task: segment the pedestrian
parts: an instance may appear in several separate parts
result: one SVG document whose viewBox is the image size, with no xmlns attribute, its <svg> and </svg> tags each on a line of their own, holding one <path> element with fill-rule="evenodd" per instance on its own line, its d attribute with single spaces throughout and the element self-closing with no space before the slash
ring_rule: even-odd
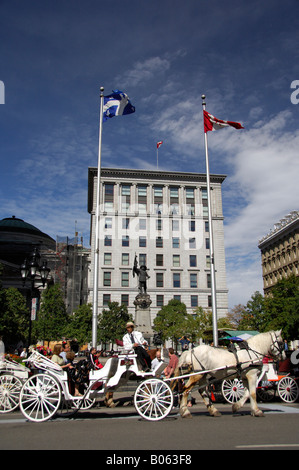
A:
<svg viewBox="0 0 299 470">
<path fill-rule="evenodd" d="M 165 378 L 169 378 L 172 377 L 177 366 L 178 362 L 178 358 L 175 353 L 173 348 L 169 348 L 168 350 L 170 359 L 168 364 L 164 371 L 165 377 Z"/>
</svg>

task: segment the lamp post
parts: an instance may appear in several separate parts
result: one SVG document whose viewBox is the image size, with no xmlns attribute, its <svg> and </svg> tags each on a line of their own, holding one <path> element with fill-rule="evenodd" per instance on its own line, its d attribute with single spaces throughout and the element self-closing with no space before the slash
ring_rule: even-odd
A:
<svg viewBox="0 0 299 470">
<path fill-rule="evenodd" d="M 21 274 L 23 281 L 23 285 L 24 287 L 27 280 L 31 282 L 30 296 L 31 300 L 31 307 L 29 321 L 29 328 L 28 347 L 31 343 L 31 337 L 32 319 L 35 319 L 36 307 L 36 298 L 32 295 L 34 295 L 34 289 L 38 289 L 40 286 L 35 286 L 35 280 L 42 282 L 42 287 L 44 287 L 47 281 L 51 269 L 47 266 L 47 262 L 45 259 L 40 266 L 40 260 L 41 256 L 37 247 L 35 247 L 31 255 L 29 263 L 26 258 L 20 268 Z M 35 279 L 39 272 L 39 279 Z"/>
</svg>

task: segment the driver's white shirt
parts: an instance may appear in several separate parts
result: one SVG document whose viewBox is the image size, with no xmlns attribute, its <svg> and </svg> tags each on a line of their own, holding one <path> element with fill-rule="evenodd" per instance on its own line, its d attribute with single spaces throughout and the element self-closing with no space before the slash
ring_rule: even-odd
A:
<svg viewBox="0 0 299 470">
<path fill-rule="evenodd" d="M 133 346 L 133 342 L 132 344 L 131 338 L 129 333 L 127 333 L 123 338 L 123 346 L 126 351 L 134 352 Z M 132 331 L 133 336 L 134 340 L 134 343 L 138 343 L 140 346 L 144 347 L 143 343 L 145 342 L 147 344 L 141 332 L 137 331 Z"/>
</svg>

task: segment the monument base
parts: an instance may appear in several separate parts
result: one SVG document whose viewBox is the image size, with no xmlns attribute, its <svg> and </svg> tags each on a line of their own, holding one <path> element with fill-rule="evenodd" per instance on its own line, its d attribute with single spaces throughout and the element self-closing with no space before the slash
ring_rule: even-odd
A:
<svg viewBox="0 0 299 470">
<path fill-rule="evenodd" d="M 151 324 L 150 304 L 151 304 L 150 296 L 147 294 L 138 294 L 135 299 L 134 303 L 135 307 L 135 323 L 136 329 L 142 333 L 145 340 L 150 344 L 151 346 L 154 334 Z"/>
</svg>

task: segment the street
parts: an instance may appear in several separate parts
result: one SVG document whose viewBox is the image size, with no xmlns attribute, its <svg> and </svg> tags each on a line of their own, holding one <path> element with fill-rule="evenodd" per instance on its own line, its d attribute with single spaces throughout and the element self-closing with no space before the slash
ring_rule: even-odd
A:
<svg viewBox="0 0 299 470">
<path fill-rule="evenodd" d="M 115 464 L 124 462 L 114 460 L 123 455 L 121 451 L 152 451 L 141 454 L 148 456 L 156 452 L 169 451 L 171 455 L 184 455 L 195 450 L 254 450 L 258 449 L 273 450 L 299 450 L 299 403 L 289 404 L 279 401 L 259 405 L 266 415 L 261 418 L 250 417 L 249 403 L 236 415 L 231 414 L 231 405 L 227 403 L 218 403 L 217 407 L 223 415 L 218 418 L 210 417 L 204 405 L 198 401 L 191 409 L 194 419 L 182 419 L 175 407 L 169 416 L 162 421 L 154 422 L 147 421 L 141 418 L 130 401 L 124 401 L 126 406 L 119 406 L 113 409 L 108 409 L 102 406 L 79 412 L 72 418 L 58 418 L 42 423 L 29 423 L 19 411 L 0 415 L 1 450 L 99 450 L 106 451 L 105 457 L 113 459 L 107 463 Z M 132 466 L 137 466 L 138 462 L 131 461 Z M 151 461 L 151 463 L 164 463 Z M 134 457 L 139 453 L 134 452 Z"/>
</svg>

